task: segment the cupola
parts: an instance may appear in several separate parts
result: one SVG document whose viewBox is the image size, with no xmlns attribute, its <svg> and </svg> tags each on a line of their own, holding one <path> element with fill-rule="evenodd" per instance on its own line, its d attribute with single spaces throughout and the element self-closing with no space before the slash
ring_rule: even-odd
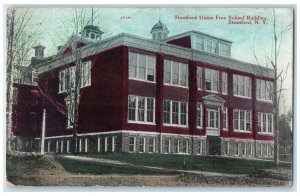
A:
<svg viewBox="0 0 300 196">
<path fill-rule="evenodd" d="M 169 31 L 165 24 L 163 24 L 159 19 L 159 22 L 155 24 L 151 30 L 152 38 L 154 40 L 162 41 L 163 40 L 167 38 Z"/>
</svg>

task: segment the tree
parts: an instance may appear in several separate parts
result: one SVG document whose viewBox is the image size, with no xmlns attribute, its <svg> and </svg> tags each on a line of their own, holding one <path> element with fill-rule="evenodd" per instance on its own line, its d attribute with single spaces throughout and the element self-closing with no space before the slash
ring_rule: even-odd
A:
<svg viewBox="0 0 300 196">
<path fill-rule="evenodd" d="M 7 95 L 6 99 L 7 103 L 6 107 L 7 115 L 6 113 L 7 125 L 6 131 L 7 141 L 7 153 L 11 153 L 12 151 L 11 145 L 12 141 L 12 114 L 13 88 L 15 68 L 17 66 L 25 66 L 29 65 L 29 55 L 33 46 L 35 46 L 40 35 L 39 28 L 42 22 L 34 25 L 29 23 L 33 16 L 33 12 L 29 12 L 29 9 L 21 9 L 9 8 L 7 14 L 7 41 L 6 39 L 7 47 L 7 68 L 6 72 L 7 90 Z"/>
<path fill-rule="evenodd" d="M 280 146 L 283 148 L 280 148 L 279 152 L 284 154 L 285 157 L 289 154 L 291 153 L 292 135 L 291 124 L 291 120 L 292 116 L 291 115 L 291 111 L 290 111 L 286 114 L 281 114 L 278 121 L 279 123 L 279 135 L 280 141 L 279 139 Z"/>
<path fill-rule="evenodd" d="M 283 88 L 283 83 L 287 76 L 287 72 L 290 64 L 283 66 L 278 65 L 278 57 L 280 52 L 282 39 L 285 33 L 289 31 L 293 28 L 293 23 L 289 24 L 285 27 L 280 29 L 279 33 L 276 25 L 277 25 L 275 9 L 273 7 L 273 21 L 272 28 L 273 26 L 272 39 L 272 47 L 270 53 L 267 53 L 265 49 L 262 46 L 260 41 L 260 46 L 262 47 L 266 61 L 266 67 L 270 66 L 273 70 L 273 75 L 274 81 L 273 86 L 270 86 L 266 89 L 272 94 L 272 100 L 274 108 L 274 161 L 278 166 L 279 160 L 279 105 L 282 91 L 287 90 Z M 259 69 L 263 75 L 266 70 L 262 68 L 262 64 L 259 61 L 256 53 L 255 44 L 255 37 L 250 48 L 258 65 L 260 65 Z"/>
<path fill-rule="evenodd" d="M 66 116 L 68 122 L 68 126 L 72 128 L 73 138 L 73 147 L 72 152 L 77 154 L 78 150 L 78 143 L 77 139 L 78 125 L 78 109 L 80 101 L 80 93 L 81 87 L 85 85 L 89 81 L 90 69 L 86 69 L 87 65 L 82 63 L 81 48 L 77 45 L 85 42 L 82 30 L 85 26 L 91 22 L 93 25 L 93 10 L 92 13 L 92 17 L 88 17 L 88 9 L 74 9 L 72 16 L 69 20 L 61 20 L 63 27 L 67 33 L 73 32 L 73 35 L 71 36 L 72 42 L 71 40 L 72 48 L 72 52 L 76 58 L 75 62 L 75 66 L 65 69 L 63 73 L 60 73 L 60 79 L 64 79 L 65 81 L 62 88 L 65 90 L 66 106 L 60 103 L 54 98 L 47 93 L 48 89 L 47 80 L 45 84 L 40 84 L 39 90 L 45 98 L 51 105 L 55 109 L 65 116 Z"/>
</svg>

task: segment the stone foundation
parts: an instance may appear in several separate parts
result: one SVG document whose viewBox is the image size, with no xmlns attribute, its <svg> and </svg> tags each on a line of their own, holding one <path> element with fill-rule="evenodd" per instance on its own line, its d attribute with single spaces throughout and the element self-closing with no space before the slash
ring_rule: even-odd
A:
<svg viewBox="0 0 300 196">
<path fill-rule="evenodd" d="M 78 135 L 77 142 L 79 153 L 109 153 L 118 152 L 141 153 L 181 154 L 192 155 L 217 155 L 211 152 L 218 152 L 218 155 L 245 158 L 254 158 L 271 159 L 273 156 L 274 146 L 273 141 L 250 140 L 230 138 L 213 138 L 218 141 L 217 150 L 213 149 L 209 145 L 213 144 L 205 137 L 195 137 L 186 135 L 170 134 L 164 134 L 145 132 L 123 131 L 118 131 L 87 135 Z M 75 143 L 72 136 L 59 136 L 59 137 L 45 138 L 45 153 L 71 153 L 74 148 Z M 16 143 L 20 151 L 39 151 L 39 139 L 19 138 Z"/>
</svg>

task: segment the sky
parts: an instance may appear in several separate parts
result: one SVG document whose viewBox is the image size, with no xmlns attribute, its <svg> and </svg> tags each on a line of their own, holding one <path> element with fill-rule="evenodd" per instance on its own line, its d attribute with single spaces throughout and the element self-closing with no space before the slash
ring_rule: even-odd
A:
<svg viewBox="0 0 300 196">
<path fill-rule="evenodd" d="M 195 30 L 218 37 L 232 41 L 232 58 L 246 62 L 257 64 L 256 60 L 249 47 L 254 44 L 259 63 L 261 65 L 266 66 L 265 54 L 271 54 L 273 41 L 273 9 L 269 8 L 188 8 L 173 8 L 169 7 L 159 8 L 96 8 L 94 10 L 94 25 L 98 25 L 103 32 L 104 30 L 103 39 L 122 33 L 128 33 L 151 39 L 150 31 L 154 24 L 160 20 L 166 25 L 170 32 L 169 36 L 175 35 L 190 30 Z M 32 14 L 31 24 L 35 25 L 42 22 L 39 31 L 41 32 L 40 43 L 46 47 L 45 54 L 47 56 L 53 55 L 57 50 L 57 46 L 63 45 L 70 35 L 71 37 L 72 29 L 67 25 L 70 24 L 74 14 L 74 8 L 57 8 L 52 7 L 48 8 L 33 8 L 29 10 Z M 283 34 L 281 41 L 280 52 L 278 58 L 278 62 L 280 69 L 289 65 L 288 76 L 284 84 L 285 91 L 283 93 L 281 112 L 285 112 L 291 107 L 292 99 L 293 44 L 293 29 Z M 279 32 L 293 22 L 293 10 L 288 8 L 275 8 L 277 31 Z M 248 16 L 253 17 L 263 18 L 265 23 L 261 19 L 257 25 L 252 20 L 252 24 L 229 24 L 229 17 L 244 17 L 246 21 Z M 175 19 L 175 16 L 197 16 L 197 19 L 185 19 L 181 20 Z M 86 17 L 91 18 L 92 8 L 85 8 Z M 211 20 L 199 20 L 200 16 L 208 16 L 214 18 Z"/>
</svg>

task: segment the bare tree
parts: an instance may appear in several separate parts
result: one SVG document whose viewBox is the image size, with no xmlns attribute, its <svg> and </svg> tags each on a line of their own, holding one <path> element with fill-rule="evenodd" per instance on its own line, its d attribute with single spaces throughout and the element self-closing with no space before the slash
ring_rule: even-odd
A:
<svg viewBox="0 0 300 196">
<path fill-rule="evenodd" d="M 278 124 L 279 120 L 279 106 L 281 94 L 285 90 L 283 87 L 283 83 L 287 76 L 287 72 L 290 64 L 280 66 L 278 63 L 278 59 L 280 52 L 283 37 L 285 33 L 289 31 L 293 28 L 293 23 L 289 24 L 284 28 L 282 27 L 278 33 L 275 9 L 273 9 L 273 15 L 272 46 L 269 53 L 266 50 L 260 40 L 259 41 L 261 47 L 264 52 L 265 63 L 266 67 L 271 67 L 273 70 L 273 75 L 274 81 L 273 85 L 267 86 L 267 90 L 271 95 L 274 108 L 274 161 L 277 166 L 279 162 L 279 132 L 278 128 L 279 128 Z M 262 75 L 269 74 L 269 70 L 263 69 L 262 65 L 258 59 L 256 52 L 255 44 L 256 40 L 254 38 L 250 48 L 255 59 L 260 68 L 258 68 Z"/>
<path fill-rule="evenodd" d="M 13 87 L 15 68 L 17 66 L 29 66 L 29 55 L 31 51 L 33 46 L 35 46 L 40 35 L 39 28 L 43 21 L 37 24 L 30 24 L 30 20 L 31 20 L 34 14 L 28 10 L 30 9 L 13 8 L 9 8 L 7 14 L 7 41 L 6 39 L 7 47 L 7 68 L 6 72 L 7 90 L 7 107 L 6 105 L 7 117 L 7 153 L 11 153 L 12 151 L 11 145 L 12 141 L 12 115 Z"/>
<path fill-rule="evenodd" d="M 88 82 L 90 73 L 90 69 L 85 69 L 85 65 L 82 61 L 81 48 L 78 48 L 78 43 L 82 43 L 86 42 L 82 31 L 84 27 L 90 23 L 93 23 L 94 17 L 92 10 L 92 19 L 88 11 L 91 11 L 86 9 L 74 9 L 73 13 L 71 18 L 67 20 L 61 20 L 62 25 L 65 30 L 66 34 L 70 36 L 71 32 L 73 41 L 71 41 L 72 47 L 72 53 L 76 56 L 75 65 L 68 68 L 64 69 L 63 77 L 64 77 L 64 84 L 65 97 L 66 105 L 65 106 L 57 101 L 56 99 L 50 96 L 47 92 L 48 87 L 47 83 L 41 85 L 39 89 L 42 94 L 51 106 L 52 107 L 65 116 L 66 116 L 68 125 L 72 130 L 73 134 L 73 147 L 72 152 L 77 154 L 78 150 L 77 132 L 78 134 L 78 109 L 80 101 L 80 89 Z M 59 34 L 63 36 L 59 38 L 66 38 L 65 34 Z"/>
</svg>

